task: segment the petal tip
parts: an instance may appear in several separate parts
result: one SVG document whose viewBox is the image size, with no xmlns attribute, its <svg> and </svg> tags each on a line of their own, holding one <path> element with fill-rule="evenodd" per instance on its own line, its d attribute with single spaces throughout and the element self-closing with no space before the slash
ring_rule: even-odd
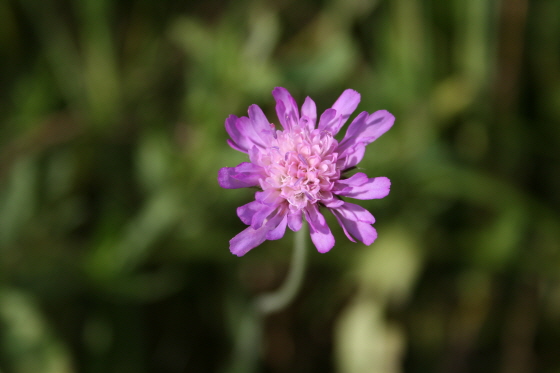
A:
<svg viewBox="0 0 560 373">
<path fill-rule="evenodd" d="M 218 172 L 218 177 L 217 179 L 220 186 L 221 187 L 227 189 L 228 171 L 228 167 L 222 167 Z"/>
<path fill-rule="evenodd" d="M 334 247 L 334 242 L 333 245 L 329 247 L 321 248 L 318 247 L 317 250 L 319 253 L 324 254 L 328 252 Z"/>
</svg>

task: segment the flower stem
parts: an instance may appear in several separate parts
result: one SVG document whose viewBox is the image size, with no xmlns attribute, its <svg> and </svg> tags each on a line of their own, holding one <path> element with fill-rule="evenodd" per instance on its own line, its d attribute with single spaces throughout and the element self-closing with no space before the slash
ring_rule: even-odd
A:
<svg viewBox="0 0 560 373">
<path fill-rule="evenodd" d="M 308 227 L 305 221 L 302 227 L 294 236 L 294 248 L 289 270 L 286 279 L 279 289 L 273 292 L 262 295 L 255 300 L 254 308 L 248 309 L 241 321 L 240 328 L 237 335 L 234 352 L 231 363 L 225 371 L 227 373 L 239 373 L 256 372 L 258 367 L 258 362 L 259 356 L 262 352 L 259 347 L 262 338 L 264 317 L 272 313 L 277 312 L 283 309 L 291 303 L 297 294 L 303 281 L 306 264 L 306 244 Z"/>
<path fill-rule="evenodd" d="M 307 224 L 305 221 L 301 228 L 294 236 L 294 248 L 288 274 L 284 282 L 279 289 L 274 292 L 262 295 L 256 301 L 257 311 L 264 316 L 282 310 L 292 302 L 299 290 L 303 281 L 306 264 L 306 250 Z"/>
</svg>

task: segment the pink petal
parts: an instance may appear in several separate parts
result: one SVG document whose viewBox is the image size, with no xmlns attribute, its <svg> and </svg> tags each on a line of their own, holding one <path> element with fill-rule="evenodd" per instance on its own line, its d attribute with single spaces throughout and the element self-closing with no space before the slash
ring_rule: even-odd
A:
<svg viewBox="0 0 560 373">
<path fill-rule="evenodd" d="M 334 246 L 335 240 L 329 228 L 323 215 L 319 211 L 317 205 L 313 204 L 309 204 L 307 208 L 304 211 L 307 220 L 309 224 L 309 228 L 312 241 L 320 253 L 326 253 Z"/>
<path fill-rule="evenodd" d="M 235 167 L 225 167 L 219 170 L 218 179 L 219 184 L 222 188 L 233 189 L 256 186 L 259 186 L 259 180 L 264 177 L 264 170 L 259 166 L 253 164 L 253 163 L 244 162 Z"/>
<path fill-rule="evenodd" d="M 266 148 L 266 142 L 262 139 L 260 134 L 254 126 L 253 122 L 250 118 L 246 117 L 239 117 L 236 123 L 236 127 L 239 132 L 245 139 L 248 144 L 248 149 L 252 148 L 253 146 L 257 146 L 261 148 Z"/>
<path fill-rule="evenodd" d="M 295 232 L 299 231 L 301 229 L 302 225 L 302 214 L 301 210 L 293 210 L 295 211 L 290 211 L 288 214 L 288 225 L 291 230 Z"/>
<path fill-rule="evenodd" d="M 361 206 L 350 202 L 345 202 L 341 207 L 336 210 L 342 213 L 346 218 L 366 223 L 371 224 L 375 223 L 375 218 L 368 210 Z"/>
<path fill-rule="evenodd" d="M 313 100 L 309 97 L 307 97 L 304 102 L 302 106 L 302 115 L 301 122 L 306 121 L 307 127 L 310 132 L 315 128 L 317 117 L 316 105 Z M 304 123 L 299 123 L 302 125 Z"/>
<path fill-rule="evenodd" d="M 349 168 L 356 166 L 363 159 L 365 152 L 366 144 L 362 143 L 358 143 L 349 148 L 348 148 L 341 153 L 337 161 L 337 167 L 343 171 Z"/>
<path fill-rule="evenodd" d="M 256 105 L 249 106 L 249 117 L 238 117 L 231 115 L 226 119 L 225 124 L 226 130 L 232 139 L 227 142 L 233 149 L 247 153 L 254 145 L 262 148 L 266 147 L 274 138 L 274 126 L 270 124 L 261 109 Z"/>
<path fill-rule="evenodd" d="M 284 129 L 289 130 L 298 124 L 299 116 L 299 112 L 298 107 L 296 102 L 290 94 L 285 88 L 281 87 L 277 87 L 271 92 L 277 102 L 276 109 L 279 120 L 282 125 Z"/>
<path fill-rule="evenodd" d="M 371 226 L 375 221 L 374 217 L 367 210 L 360 206 L 352 203 L 345 202 L 341 207 L 335 209 L 331 209 L 331 211 L 337 219 L 344 231 L 346 235 L 351 241 L 355 242 L 353 237 L 364 243 L 365 245 L 369 245 L 374 242 L 377 237 L 377 231 Z"/>
<path fill-rule="evenodd" d="M 267 119 L 261 108 L 257 105 L 251 105 L 248 110 L 249 117 L 252 123 L 255 133 L 266 146 L 274 139 L 274 135 L 275 128 Z"/>
<path fill-rule="evenodd" d="M 251 225 L 253 217 L 261 208 L 262 204 L 256 201 L 251 201 L 253 202 L 248 203 L 237 208 L 237 214 L 241 221 L 247 225 Z"/>
<path fill-rule="evenodd" d="M 275 189 L 267 189 L 261 192 L 258 192 L 255 194 L 256 200 L 263 204 L 270 206 L 276 206 L 286 201 L 285 199 L 280 196 L 280 191 L 279 191 Z"/>
<path fill-rule="evenodd" d="M 287 221 L 285 209 L 279 208 L 276 213 L 271 214 L 273 217 L 257 229 L 250 226 L 241 232 L 230 240 L 230 251 L 237 256 L 242 256 L 252 249 L 261 244 L 268 239 L 272 240 L 279 239 L 284 235 Z"/>
<path fill-rule="evenodd" d="M 340 206 L 345 203 L 343 200 L 336 198 L 332 198 L 332 199 L 327 201 L 323 200 L 321 200 L 321 203 L 326 206 L 324 207 L 331 208 L 336 208 Z"/>
<path fill-rule="evenodd" d="M 248 150 L 247 154 L 249 155 L 249 159 L 251 163 L 261 166 L 264 166 L 261 162 L 262 155 L 259 147 L 255 146 L 253 146 Z"/>
<path fill-rule="evenodd" d="M 278 208 L 278 206 L 269 206 L 262 204 L 260 204 L 260 208 L 259 209 L 253 216 L 251 222 L 251 228 L 252 226 L 254 230 L 259 228 L 268 221 L 271 216 Z"/>
<path fill-rule="evenodd" d="M 227 139 L 227 144 L 235 150 L 237 150 L 241 152 L 247 153 L 247 149 L 240 147 L 237 143 L 230 139 Z"/>
<path fill-rule="evenodd" d="M 364 173 L 358 173 L 349 178 L 336 181 L 332 193 L 351 198 L 360 199 L 376 199 L 383 198 L 389 194 L 391 184 L 389 179 L 385 177 L 368 178 Z"/>
<path fill-rule="evenodd" d="M 280 221 L 276 227 L 268 232 L 266 235 L 266 239 L 269 240 L 277 240 L 283 237 L 285 233 L 286 228 L 288 219 L 286 214 L 285 213 L 281 215 L 279 214 L 281 218 Z M 276 220 L 272 221 L 271 219 L 271 224 L 276 224 Z"/>
<path fill-rule="evenodd" d="M 338 115 L 342 118 L 338 127 L 339 128 L 334 128 L 333 136 L 334 135 L 339 132 L 340 128 L 345 124 L 351 114 L 354 112 L 358 105 L 361 97 L 359 93 L 351 89 L 346 89 L 341 95 L 333 105 L 332 108 L 336 110 Z"/>
<path fill-rule="evenodd" d="M 230 115 L 225 122 L 225 127 L 227 132 L 232 139 L 227 141 L 229 145 L 236 150 L 247 153 L 249 147 L 254 144 L 250 143 L 246 137 L 244 137 L 238 129 L 236 124 L 238 117 L 234 115 Z"/>
<path fill-rule="evenodd" d="M 374 141 L 391 128 L 394 122 L 394 116 L 386 110 L 379 110 L 368 116 L 366 118 L 363 112 L 351 122 L 345 136 L 338 146 L 338 151 L 342 153 L 347 149 L 358 143 L 368 144 Z"/>
<path fill-rule="evenodd" d="M 320 118 L 318 128 L 319 130 L 324 131 L 331 132 L 335 136 L 335 128 L 340 128 L 341 116 L 337 115 L 337 111 L 331 108 L 324 111 Z"/>
<path fill-rule="evenodd" d="M 230 240 L 230 250 L 234 255 L 241 256 L 245 255 L 247 252 L 263 243 L 266 239 L 266 235 L 269 230 L 266 226 L 262 226 L 262 227 L 256 230 L 251 227 L 247 228 L 238 234 Z"/>
</svg>

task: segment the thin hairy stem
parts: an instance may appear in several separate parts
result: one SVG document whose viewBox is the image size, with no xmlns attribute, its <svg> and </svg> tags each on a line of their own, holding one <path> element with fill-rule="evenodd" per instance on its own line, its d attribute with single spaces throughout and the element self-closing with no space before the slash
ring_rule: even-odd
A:
<svg viewBox="0 0 560 373">
<path fill-rule="evenodd" d="M 303 281 L 306 265 L 306 250 L 307 228 L 307 223 L 304 222 L 301 229 L 294 234 L 294 248 L 288 274 L 284 282 L 279 289 L 273 292 L 260 296 L 256 301 L 257 311 L 264 316 L 282 310 L 292 302 L 299 290 Z"/>
</svg>

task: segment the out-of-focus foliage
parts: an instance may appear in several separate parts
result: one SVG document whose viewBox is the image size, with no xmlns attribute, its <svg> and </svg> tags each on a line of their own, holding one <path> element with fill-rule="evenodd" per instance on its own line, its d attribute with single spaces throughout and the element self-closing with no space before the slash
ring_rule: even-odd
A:
<svg viewBox="0 0 560 373">
<path fill-rule="evenodd" d="M 266 243 L 239 260 L 228 252 L 228 240 L 244 227 L 235 214 L 236 207 L 253 199 L 251 190 L 220 190 L 216 180 L 218 168 L 244 162 L 244 155 L 227 147 L 223 121 L 230 114 L 242 115 L 250 104 L 259 104 L 274 123 L 273 86 L 286 86 L 301 104 L 307 94 L 314 98 L 320 111 L 328 108 L 345 88 L 354 88 L 363 95 L 358 111 L 390 110 L 397 118 L 394 128 L 370 146 L 361 167 L 370 175 L 390 176 L 393 187 L 389 198 L 362 203 L 377 217 L 378 240 L 370 247 L 348 242 L 339 228 L 334 228 L 337 244 L 329 254 L 312 253 L 303 292 L 289 309 L 266 320 L 258 371 L 367 373 L 560 372 L 560 125 L 560 2 L 551 0 L 442 0 L 212 1 L 7 0 L 0 3 L 0 373 L 147 372 L 232 372 L 233 345 L 247 299 L 281 283 L 290 254 L 291 238 Z"/>
</svg>

